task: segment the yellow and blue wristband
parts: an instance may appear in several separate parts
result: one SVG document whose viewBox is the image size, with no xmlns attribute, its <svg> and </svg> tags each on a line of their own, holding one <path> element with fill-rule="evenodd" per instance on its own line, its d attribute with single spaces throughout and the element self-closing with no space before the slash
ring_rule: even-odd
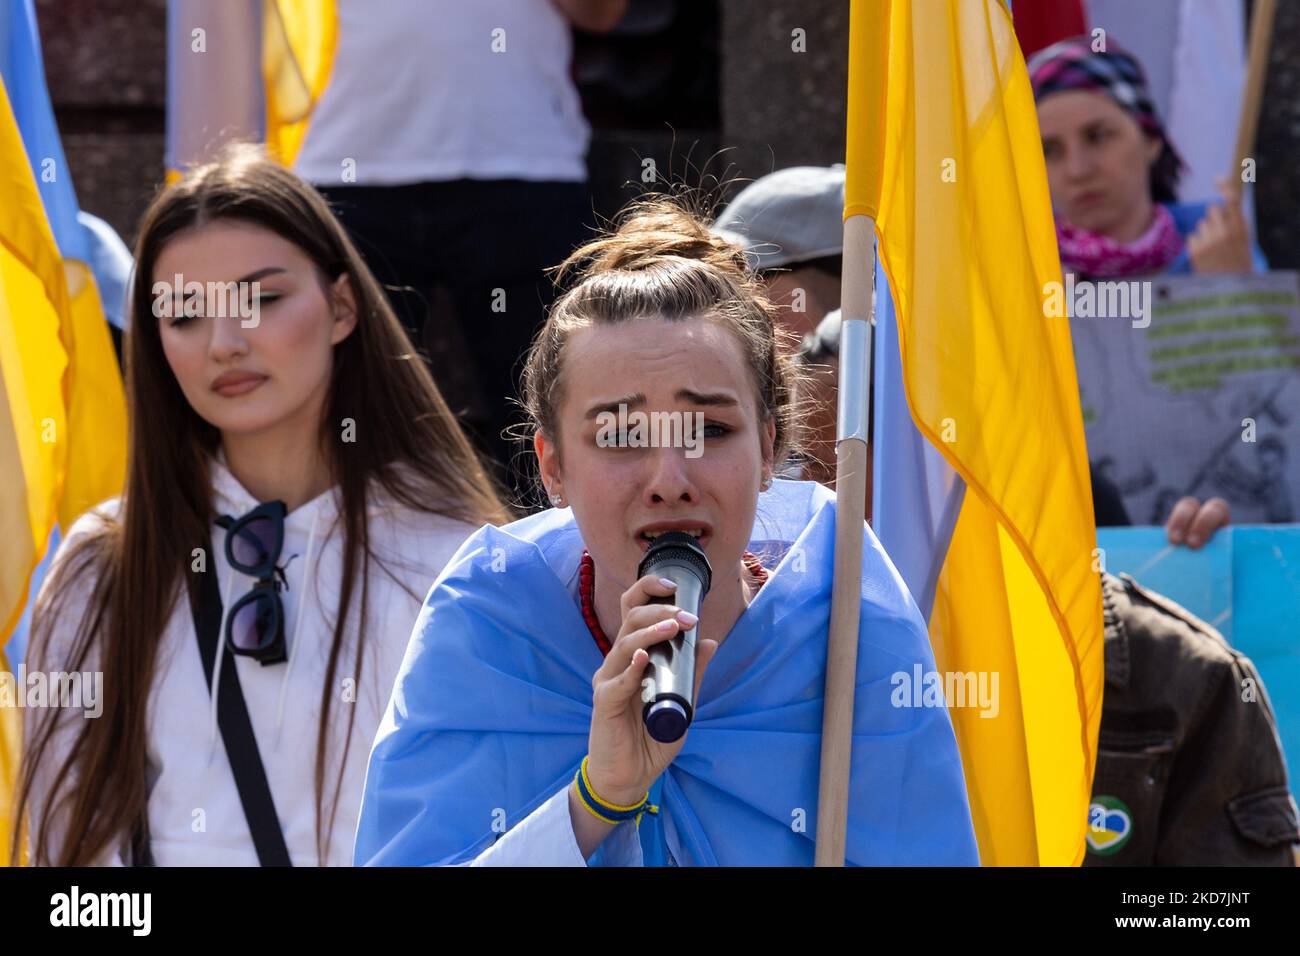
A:
<svg viewBox="0 0 1300 956">
<path fill-rule="evenodd" d="M 634 820 L 639 824 L 642 813 L 647 812 L 658 815 L 659 809 L 656 805 L 649 804 L 649 795 L 648 791 L 635 805 L 621 806 L 605 800 L 594 792 L 587 775 L 587 768 L 589 757 L 585 756 L 575 776 L 575 780 L 580 798 L 585 808 L 597 818 L 611 825 L 617 825 L 628 820 Z"/>
</svg>

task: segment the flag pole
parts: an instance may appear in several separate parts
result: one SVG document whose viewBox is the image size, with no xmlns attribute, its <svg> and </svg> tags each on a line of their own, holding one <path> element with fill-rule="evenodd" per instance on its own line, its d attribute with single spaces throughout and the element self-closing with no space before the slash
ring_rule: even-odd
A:
<svg viewBox="0 0 1300 956">
<path fill-rule="evenodd" d="M 1275 0 L 1258 0 L 1253 11 L 1248 51 L 1246 80 L 1238 122 L 1236 141 L 1233 158 L 1234 168 L 1230 172 L 1229 178 L 1235 192 L 1240 193 L 1242 181 L 1242 165 L 1254 148 L 1267 71 L 1271 38 L 1277 5 Z"/>
<path fill-rule="evenodd" d="M 845 221 L 837 432 L 836 517 L 833 583 L 824 703 L 815 863 L 819 866 L 842 866 L 844 862 L 861 596 L 862 553 L 867 481 L 867 432 L 870 409 L 871 302 L 874 279 L 873 239 L 875 224 L 871 217 L 856 214 Z"/>
<path fill-rule="evenodd" d="M 867 442 L 870 407 L 872 312 L 875 225 L 883 168 L 883 139 L 890 0 L 853 0 L 850 12 L 846 155 L 846 181 L 841 305 L 842 314 L 837 429 L 836 532 L 821 749 L 815 859 L 816 866 L 843 866 L 845 857 L 857 655 L 861 606 L 861 582 L 867 472 Z"/>
</svg>

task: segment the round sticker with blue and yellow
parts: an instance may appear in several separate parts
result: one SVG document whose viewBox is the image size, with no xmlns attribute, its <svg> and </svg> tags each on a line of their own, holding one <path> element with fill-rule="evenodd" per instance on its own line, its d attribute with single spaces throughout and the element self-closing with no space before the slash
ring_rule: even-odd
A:
<svg viewBox="0 0 1300 956">
<path fill-rule="evenodd" d="M 1095 795 L 1089 805 L 1086 838 L 1089 851 L 1097 855 L 1108 856 L 1118 852 L 1128 841 L 1131 835 L 1133 825 L 1131 812 L 1124 802 L 1115 797 L 1107 795 Z"/>
</svg>

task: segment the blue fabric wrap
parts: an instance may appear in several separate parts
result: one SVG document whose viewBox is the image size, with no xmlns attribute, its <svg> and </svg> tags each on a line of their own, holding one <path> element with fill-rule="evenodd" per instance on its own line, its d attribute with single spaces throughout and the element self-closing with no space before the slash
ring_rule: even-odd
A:
<svg viewBox="0 0 1300 956">
<path fill-rule="evenodd" d="M 473 859 L 509 828 L 570 782 L 587 749 L 594 673 L 602 662 L 570 587 L 584 546 L 570 512 L 551 510 L 500 528 L 484 527 L 468 539 L 434 584 L 418 619 L 370 758 L 355 850 L 358 865 L 448 865 Z M 660 822 L 678 865 L 811 865 L 813 858 L 835 515 L 834 495 L 816 483 L 779 480 L 760 497 L 751 548 L 774 571 L 722 644 L 701 685 L 695 718 L 682 750 L 661 779 Z M 935 667 L 925 628 L 908 591 L 869 528 L 865 534 L 846 858 L 851 865 L 978 864 L 978 856 L 957 745 L 946 709 L 891 706 L 891 674 Z M 587 862 L 603 863 L 600 849 Z"/>
</svg>

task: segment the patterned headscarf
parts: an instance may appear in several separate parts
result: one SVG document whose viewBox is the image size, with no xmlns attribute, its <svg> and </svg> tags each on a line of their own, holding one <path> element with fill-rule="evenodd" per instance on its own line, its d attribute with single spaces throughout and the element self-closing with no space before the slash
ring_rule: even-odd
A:
<svg viewBox="0 0 1300 956">
<path fill-rule="evenodd" d="M 1054 93 L 1076 90 L 1093 90 L 1104 93 L 1134 118 L 1144 131 L 1160 140 L 1164 146 L 1151 171 L 1152 198 L 1157 202 L 1175 202 L 1178 179 L 1184 165 L 1169 139 L 1155 109 L 1141 65 L 1132 55 L 1107 38 L 1105 52 L 1093 51 L 1091 37 L 1080 36 L 1060 41 L 1035 53 L 1029 60 L 1027 67 L 1037 103 Z"/>
</svg>

